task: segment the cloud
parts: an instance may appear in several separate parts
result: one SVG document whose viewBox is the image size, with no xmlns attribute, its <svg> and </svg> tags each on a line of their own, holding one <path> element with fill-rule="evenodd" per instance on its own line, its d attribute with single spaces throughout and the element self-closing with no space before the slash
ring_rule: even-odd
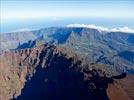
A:
<svg viewBox="0 0 134 100">
<path fill-rule="evenodd" d="M 33 29 L 25 28 L 20 28 L 22 29 L 18 29 L 11 31 L 14 32 L 20 32 L 31 31 Z"/>
<path fill-rule="evenodd" d="M 28 32 L 33 30 L 35 29 L 25 28 L 21 28 L 17 29 L 5 32 L 1 32 L 0 35 L 2 34 L 9 33 L 22 32 Z"/>
<path fill-rule="evenodd" d="M 100 30 L 104 31 L 108 31 L 109 29 L 104 27 L 98 26 L 96 26 L 92 24 L 87 25 L 85 24 L 70 24 L 66 26 L 69 27 L 78 27 L 91 28 Z"/>
<path fill-rule="evenodd" d="M 110 31 L 117 32 L 115 31 L 123 32 L 134 33 L 134 29 L 132 29 L 127 27 L 124 27 L 120 28 L 115 28 Z"/>
<path fill-rule="evenodd" d="M 91 24 L 85 25 L 87 24 L 70 24 L 66 26 L 69 27 L 78 27 L 91 28 L 96 29 L 100 31 L 114 32 L 121 32 L 134 33 L 134 29 L 126 27 L 116 28 L 112 28 L 112 29 L 100 26 L 98 26 Z"/>
</svg>

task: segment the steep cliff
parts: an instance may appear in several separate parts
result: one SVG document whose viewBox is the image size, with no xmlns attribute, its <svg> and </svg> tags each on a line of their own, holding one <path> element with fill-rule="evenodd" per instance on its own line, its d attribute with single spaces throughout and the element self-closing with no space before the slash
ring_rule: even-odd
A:
<svg viewBox="0 0 134 100">
<path fill-rule="evenodd" d="M 37 47 L 24 49 L 19 49 L 12 51 L 1 52 L 0 57 L 0 100 L 6 100 L 10 99 L 21 100 L 38 100 L 36 99 L 42 100 L 46 99 L 47 100 L 98 100 L 105 100 L 112 99 L 115 94 L 114 94 L 109 86 L 109 84 L 117 84 L 116 82 L 115 80 L 123 78 L 127 75 L 122 73 L 121 77 L 115 77 L 117 76 L 111 77 L 107 77 L 107 75 L 104 71 L 97 68 L 97 66 L 93 65 L 88 65 L 84 60 L 84 59 L 79 56 L 71 51 L 71 50 L 58 46 L 51 45 L 47 44 L 44 44 Z M 126 87 L 127 86 L 126 81 L 125 82 L 117 83 L 121 88 L 118 92 L 120 95 L 125 94 L 125 98 L 129 99 L 133 98 L 132 93 L 133 93 L 133 89 L 127 93 L 127 89 L 120 86 L 122 86 Z M 133 84 L 129 84 L 128 88 L 133 87 Z M 117 90 L 117 86 L 112 86 L 116 88 Z"/>
</svg>

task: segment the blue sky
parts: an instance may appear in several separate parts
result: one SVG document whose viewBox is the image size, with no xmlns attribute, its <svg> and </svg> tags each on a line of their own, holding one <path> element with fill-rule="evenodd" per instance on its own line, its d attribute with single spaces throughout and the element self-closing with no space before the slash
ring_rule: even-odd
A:
<svg viewBox="0 0 134 100">
<path fill-rule="evenodd" d="M 1 28 L 1 32 L 9 32 L 12 30 L 14 30 L 22 28 L 28 28 L 37 29 L 39 28 L 49 26 L 47 27 L 54 26 L 58 25 L 57 26 L 75 23 L 80 24 L 93 24 L 101 26 L 114 27 L 121 27 L 126 26 L 134 28 L 134 0 L 0 0 L 0 12 Z"/>
<path fill-rule="evenodd" d="M 1 19 L 11 20 L 14 19 L 22 19 L 41 18 L 53 18 L 55 19 L 59 17 L 95 17 L 114 18 L 134 18 L 134 0 L 2 0 L 1 3 Z"/>
</svg>

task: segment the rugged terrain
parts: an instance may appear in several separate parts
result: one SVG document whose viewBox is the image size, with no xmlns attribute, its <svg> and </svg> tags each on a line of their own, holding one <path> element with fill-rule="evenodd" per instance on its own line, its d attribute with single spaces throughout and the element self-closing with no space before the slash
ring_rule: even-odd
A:
<svg viewBox="0 0 134 100">
<path fill-rule="evenodd" d="M 59 28 L 51 27 L 52 28 L 47 28 L 34 31 L 13 33 L 1 34 L 0 37 L 0 51 L 10 50 L 17 49 L 31 48 L 37 46 L 41 44 L 48 43 L 59 45 L 67 48 L 70 49 L 82 57 L 87 62 L 91 65 L 94 64 L 101 66 L 111 75 L 119 74 L 123 72 L 127 72 L 131 74 L 134 74 L 134 34 L 132 33 L 118 32 L 110 32 L 89 28 L 85 28 L 67 27 L 63 27 Z"/>
<path fill-rule="evenodd" d="M 7 100 L 11 99 L 20 100 L 38 100 L 36 99 L 43 100 L 98 100 L 133 100 L 134 98 L 133 94 L 134 92 L 134 79 L 133 75 L 127 75 L 127 78 L 125 73 L 122 74 L 117 76 L 113 76 L 109 77 L 105 72 L 105 70 L 102 70 L 100 66 L 95 64 L 91 65 L 87 63 L 84 59 L 75 53 L 71 50 L 64 47 L 47 44 L 44 44 L 39 46 L 31 48 L 19 49 L 11 51 L 7 51 L 1 52 L 0 57 L 0 100 Z"/>
<path fill-rule="evenodd" d="M 11 99 L 16 100 L 38 100 L 36 99 L 45 100 L 94 100 L 133 100 L 134 98 L 134 49 L 134 33 L 114 32 L 108 32 L 95 29 L 87 28 L 66 27 L 58 28 L 52 27 L 34 31 L 20 32 L 10 33 L 4 34 L 0 34 L 0 100 L 7 100 Z"/>
</svg>

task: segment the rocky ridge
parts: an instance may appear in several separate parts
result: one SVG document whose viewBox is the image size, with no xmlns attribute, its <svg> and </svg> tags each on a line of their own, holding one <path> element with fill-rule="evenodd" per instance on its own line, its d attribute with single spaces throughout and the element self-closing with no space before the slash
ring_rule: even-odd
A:
<svg viewBox="0 0 134 100">
<path fill-rule="evenodd" d="M 109 85 L 107 84 L 112 84 L 117 77 L 107 77 L 106 73 L 102 70 L 101 69 L 97 69 L 95 65 L 88 65 L 84 60 L 84 59 L 79 56 L 72 51 L 68 49 L 58 46 L 51 45 L 47 44 L 44 44 L 37 47 L 31 48 L 22 49 L 18 49 L 13 51 L 8 51 L 0 53 L 0 71 L 1 69 L 0 76 L 0 99 L 5 100 L 11 99 L 24 100 L 24 99 L 29 100 L 44 99 L 51 100 L 55 99 L 62 100 L 66 98 L 66 100 L 77 99 L 77 100 L 81 100 L 90 98 L 92 100 L 97 100 L 98 98 L 101 100 L 107 100 L 112 97 L 113 94 L 107 91 L 107 89 Z M 126 94 L 125 98 L 129 99 L 133 98 L 132 94 L 133 90 L 129 94 L 125 92 L 128 90 L 124 88 L 118 92 L 123 91 L 124 94 Z M 126 85 L 124 81 L 124 83 L 122 86 Z M 121 87 L 120 83 L 119 84 Z"/>
<path fill-rule="evenodd" d="M 109 74 L 117 74 L 117 75 L 123 72 L 134 74 L 134 40 L 134 34 L 130 33 L 118 32 L 112 32 L 100 31 L 96 29 L 79 27 L 81 28 L 72 27 L 74 28 L 62 27 L 52 27 L 50 28 L 46 28 L 34 31 L 25 32 L 21 32 L 2 34 L 0 36 L 0 52 L 3 51 L 7 50 L 31 48 L 46 43 L 52 43 L 58 45 L 63 46 L 73 51 L 79 55 L 83 57 L 88 64 L 95 64 L 101 66 L 108 71 Z"/>
</svg>

